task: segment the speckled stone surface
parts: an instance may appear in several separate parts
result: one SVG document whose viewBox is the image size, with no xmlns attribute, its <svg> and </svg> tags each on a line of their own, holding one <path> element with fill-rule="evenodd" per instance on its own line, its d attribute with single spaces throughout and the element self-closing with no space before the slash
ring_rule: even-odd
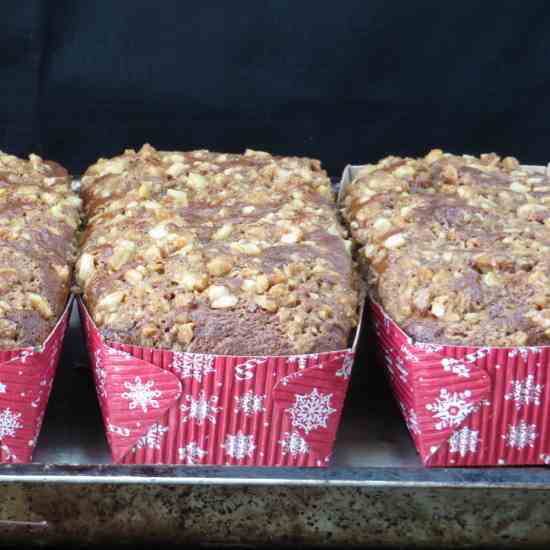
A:
<svg viewBox="0 0 550 550">
<path fill-rule="evenodd" d="M 497 490 L 472 491 L 457 489 L 405 489 L 245 486 L 164 486 L 51 484 L 0 484 L 0 515 L 5 520 L 36 522 L 34 526 L 0 524 L 1 543 L 63 544 L 67 546 L 101 544 L 161 543 L 182 546 L 190 543 L 288 545 L 308 544 L 319 545 L 350 544 L 370 547 L 412 545 L 431 548 L 494 545 L 501 547 L 517 547 L 548 548 L 550 541 L 550 493 L 543 491 L 522 492 Z"/>
</svg>

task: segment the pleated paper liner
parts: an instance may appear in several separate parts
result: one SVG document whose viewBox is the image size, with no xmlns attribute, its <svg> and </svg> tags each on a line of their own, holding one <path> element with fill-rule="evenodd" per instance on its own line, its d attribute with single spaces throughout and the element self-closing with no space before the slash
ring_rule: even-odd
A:
<svg viewBox="0 0 550 550">
<path fill-rule="evenodd" d="M 178 352 L 105 342 L 80 300 L 79 306 L 94 374 L 95 382 L 113 462 L 127 464 L 171 464 L 322 467 L 328 465 L 335 440 L 351 372 L 355 348 L 326 353 L 291 356 L 242 357 Z"/>
<path fill-rule="evenodd" d="M 56 325 L 42 346 L 0 350 L 0 463 L 30 463 L 32 456 L 41 427 L 54 378 L 72 305 L 71 299 Z"/>
<path fill-rule="evenodd" d="M 439 345 L 413 342 L 383 310 L 380 305 L 370 300 L 371 316 L 382 356 L 395 396 L 399 403 L 409 431 L 425 466 L 439 467 L 550 465 L 550 346 L 530 347 L 475 347 Z"/>
</svg>

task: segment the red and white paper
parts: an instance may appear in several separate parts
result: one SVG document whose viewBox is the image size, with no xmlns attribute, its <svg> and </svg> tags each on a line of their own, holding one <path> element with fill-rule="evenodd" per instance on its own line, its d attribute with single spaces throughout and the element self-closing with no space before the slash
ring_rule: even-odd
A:
<svg viewBox="0 0 550 550">
<path fill-rule="evenodd" d="M 425 466 L 506 466 L 550 464 L 550 346 L 530 347 L 477 347 L 453 346 L 418 343 L 407 336 L 376 302 L 370 301 L 371 314 L 383 361 L 396 397 L 399 403 L 408 428 Z"/>
<path fill-rule="evenodd" d="M 42 346 L 11 349 L 12 350 L 0 350 L 0 463 L 30 463 L 42 423 L 59 359 L 71 308 L 72 300 L 70 300 L 62 316 Z"/>
<path fill-rule="evenodd" d="M 178 352 L 105 342 L 81 301 L 81 320 L 86 332 L 88 348 L 108 440 L 114 462 L 129 464 L 159 464 L 277 466 L 327 466 L 332 452 L 350 377 L 354 355 L 354 348 L 328 353 L 289 356 L 244 357 Z"/>
</svg>

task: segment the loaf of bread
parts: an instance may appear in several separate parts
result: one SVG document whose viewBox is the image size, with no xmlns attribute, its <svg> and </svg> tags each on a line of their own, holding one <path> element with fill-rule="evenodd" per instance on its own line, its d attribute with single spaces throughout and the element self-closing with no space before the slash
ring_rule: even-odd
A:
<svg viewBox="0 0 550 550">
<path fill-rule="evenodd" d="M 80 199 L 71 191 L 71 180 L 67 172 L 56 163 L 43 160 L 36 155 L 30 155 L 27 161 L 11 155 L 0 153 L 0 349 L 41 345 L 55 324 L 67 303 L 76 251 L 75 235 L 79 222 Z"/>
<path fill-rule="evenodd" d="M 469 155 L 457 156 L 433 149 L 426 157 L 418 159 L 389 157 L 376 164 L 363 167 L 345 191 L 342 203 L 344 217 L 359 248 L 358 255 L 371 292 L 393 319 L 410 335 L 419 341 L 460 345 L 550 345 L 550 178 L 545 171 L 522 168 L 516 159 L 489 154 L 477 158 Z"/>
<path fill-rule="evenodd" d="M 114 159 L 101 159 L 87 170 L 82 180 L 81 189 L 87 221 L 75 275 L 88 309 L 106 340 L 144 346 L 186 351 L 232 355 L 280 355 L 339 350 L 347 346 L 352 329 L 357 324 L 358 287 L 345 231 L 339 223 L 330 182 L 317 160 L 275 157 L 263 152 L 247 151 L 244 155 L 212 153 L 208 151 L 160 152 L 146 144 L 139 152 L 129 150 Z"/>
</svg>

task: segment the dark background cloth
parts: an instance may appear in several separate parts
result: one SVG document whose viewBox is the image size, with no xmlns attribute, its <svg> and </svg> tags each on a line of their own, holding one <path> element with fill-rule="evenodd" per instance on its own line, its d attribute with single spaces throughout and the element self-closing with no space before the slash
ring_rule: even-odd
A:
<svg viewBox="0 0 550 550">
<path fill-rule="evenodd" d="M 4 0 L 0 32 L 0 149 L 23 155 L 33 150 L 63 163 L 76 174 L 100 156 L 110 156 L 148 141 L 158 148 L 173 149 L 207 148 L 238 153 L 247 147 L 279 153 L 319 157 L 332 175 L 338 175 L 346 163 L 373 161 L 387 154 L 420 155 L 437 146 L 457 152 L 478 153 L 488 151 L 517 155 L 523 162 L 544 163 L 550 160 L 550 4 L 546 2 L 418 2 L 347 0 L 339 2 L 274 0 L 220 1 Z"/>
</svg>

